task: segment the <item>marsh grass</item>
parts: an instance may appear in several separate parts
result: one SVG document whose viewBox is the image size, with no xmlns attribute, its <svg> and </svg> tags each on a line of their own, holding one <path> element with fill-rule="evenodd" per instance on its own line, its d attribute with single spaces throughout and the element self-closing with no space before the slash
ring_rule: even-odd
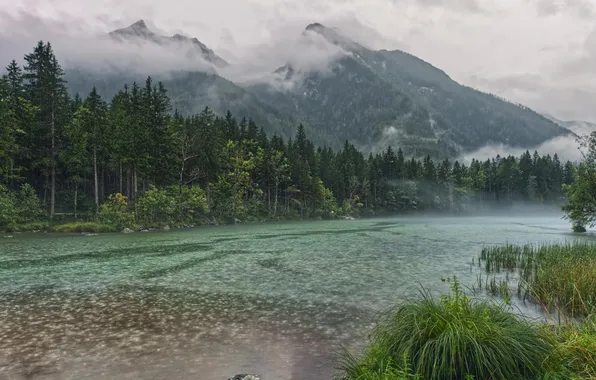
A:
<svg viewBox="0 0 596 380">
<path fill-rule="evenodd" d="M 457 278 L 446 280 L 451 282 L 451 292 L 438 299 L 432 297 L 429 292 L 422 290 L 419 298 L 407 300 L 388 312 L 372 334 L 372 345 L 359 360 L 346 355 L 340 366 L 343 379 L 438 379 L 537 379 L 548 373 L 546 357 L 555 358 L 556 354 L 553 349 L 556 343 L 554 334 L 507 310 L 507 306 L 493 301 L 468 298 L 461 289 Z M 395 377 L 381 377 L 385 373 L 396 373 Z"/>
<path fill-rule="evenodd" d="M 570 323 L 566 324 L 559 329 L 558 335 L 559 343 L 557 347 L 558 356 L 562 359 L 562 366 L 571 377 L 586 379 L 596 379 L 596 316 L 591 316 L 578 323 Z"/>
<path fill-rule="evenodd" d="M 10 225 L 5 228 L 6 232 L 23 232 L 40 231 L 45 230 L 49 228 L 49 224 L 46 222 L 30 222 L 32 223 L 18 224 Z"/>
<path fill-rule="evenodd" d="M 547 311 L 555 310 L 571 317 L 585 316 L 593 313 L 596 309 L 596 244 L 588 242 L 576 242 L 571 243 L 517 246 L 509 245 L 483 248 L 479 259 L 484 263 L 486 273 L 498 273 L 502 271 L 517 272 L 519 277 L 518 292 L 523 299 L 530 299 L 542 304 Z"/>
<path fill-rule="evenodd" d="M 116 232 L 116 227 L 106 224 L 94 222 L 74 222 L 65 224 L 53 226 L 51 231 L 57 232 L 61 232 L 65 233 L 72 232 L 82 232 L 99 233 Z"/>
</svg>

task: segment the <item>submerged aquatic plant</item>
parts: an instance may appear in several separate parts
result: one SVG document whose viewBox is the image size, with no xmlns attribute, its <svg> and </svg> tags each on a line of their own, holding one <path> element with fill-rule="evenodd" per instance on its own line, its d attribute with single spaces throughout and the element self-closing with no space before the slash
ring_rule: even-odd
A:
<svg viewBox="0 0 596 380">
<path fill-rule="evenodd" d="M 552 335 L 518 315 L 508 312 L 504 306 L 489 300 L 479 300 L 466 297 L 456 277 L 444 280 L 451 282 L 451 293 L 434 299 L 428 291 L 422 290 L 419 297 L 400 304 L 388 313 L 373 333 L 373 345 L 359 361 L 349 357 L 341 363 L 343 379 L 400 379 L 400 377 L 380 377 L 384 372 L 403 371 L 399 376 L 418 376 L 423 379 L 523 379 L 538 378 L 547 372 L 545 358 L 552 353 L 555 342 Z"/>
</svg>

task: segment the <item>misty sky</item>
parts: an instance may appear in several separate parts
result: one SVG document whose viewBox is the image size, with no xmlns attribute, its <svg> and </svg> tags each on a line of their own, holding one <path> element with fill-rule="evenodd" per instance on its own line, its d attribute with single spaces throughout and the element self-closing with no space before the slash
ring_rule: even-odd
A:
<svg viewBox="0 0 596 380">
<path fill-rule="evenodd" d="M 223 57 L 233 62 L 256 56 L 266 45 L 274 49 L 284 46 L 283 40 L 295 38 L 308 23 L 318 22 L 337 27 L 349 36 L 375 48 L 397 48 L 408 51 L 442 69 L 461 83 L 495 93 L 563 119 L 596 120 L 596 0 L 325 0 L 170 0 L 166 1 L 118 0 L 0 0 L 2 45 L 21 29 L 43 34 L 39 19 L 45 20 L 44 26 L 60 30 L 64 33 L 103 33 L 118 27 L 122 27 L 142 18 L 162 33 L 171 34 L 178 32 L 197 37 Z M 270 58 L 276 56 L 274 51 L 262 56 Z"/>
</svg>

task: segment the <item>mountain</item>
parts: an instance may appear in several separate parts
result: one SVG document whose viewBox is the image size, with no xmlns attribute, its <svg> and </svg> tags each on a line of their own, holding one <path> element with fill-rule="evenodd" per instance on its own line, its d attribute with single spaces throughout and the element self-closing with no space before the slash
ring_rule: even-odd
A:
<svg viewBox="0 0 596 380">
<path fill-rule="evenodd" d="M 130 26 L 112 31 L 108 34 L 114 41 L 122 43 L 125 42 L 129 43 L 150 42 L 161 46 L 182 49 L 186 52 L 187 57 L 192 58 L 198 56 L 217 67 L 227 67 L 229 63 L 219 56 L 196 38 L 187 37 L 180 34 L 176 34 L 170 37 L 158 35 L 150 30 L 147 26 L 144 20 L 139 20 Z"/>
<path fill-rule="evenodd" d="M 280 108 L 289 110 L 293 107 L 299 110 L 299 118 L 327 139 L 337 136 L 357 142 L 361 147 L 380 148 L 389 143 L 405 147 L 409 154 L 418 155 L 435 152 L 446 155 L 454 155 L 459 151 L 470 151 L 489 144 L 499 143 L 512 146 L 532 147 L 556 136 L 569 134 L 569 131 L 526 107 L 518 105 L 459 84 L 442 71 L 422 60 L 402 51 L 372 50 L 341 35 L 335 30 L 319 24 L 312 24 L 306 27 L 305 32 L 316 34 L 345 50 L 349 54 L 336 60 L 332 65 L 332 75 L 322 75 L 318 72 L 308 73 L 294 90 L 281 96 L 263 93 L 264 87 L 259 85 L 251 89 L 261 97 Z M 292 80 L 292 73 L 281 68 L 277 71 L 285 75 L 287 80 Z"/>
<path fill-rule="evenodd" d="M 589 122 L 585 121 L 579 121 L 575 120 L 567 121 L 560 120 L 549 115 L 544 115 L 548 118 L 559 125 L 569 130 L 575 134 L 580 136 L 590 134 L 596 131 L 596 123 Z"/>
<path fill-rule="evenodd" d="M 403 51 L 373 50 L 346 37 L 337 30 L 316 23 L 306 26 L 302 36 L 307 42 L 319 39 L 343 52 L 333 59 L 325 70 L 306 69 L 292 62 L 280 62 L 280 67 L 270 74 L 276 77 L 274 82 L 244 84 L 231 82 L 216 73 L 182 72 L 156 73 L 153 78 L 164 82 L 174 106 L 183 113 L 197 112 L 208 105 L 220 114 L 229 109 L 237 117 L 251 117 L 269 132 L 289 137 L 293 135 L 299 122 L 303 124 L 309 137 L 317 144 L 340 148 L 347 139 L 363 150 L 378 151 L 390 145 L 402 147 L 406 155 L 451 157 L 480 148 L 489 144 L 502 144 L 514 147 L 532 148 L 552 138 L 572 134 L 565 126 L 552 121 L 528 108 L 459 84 L 450 78 L 445 72 L 418 58 Z M 183 46 L 220 69 L 230 65 L 197 39 L 175 35 L 171 37 L 160 36 L 149 30 L 142 20 L 128 27 L 113 31 L 108 35 L 115 41 L 121 43 L 152 43 L 162 46 Z M 67 75 L 72 90 L 86 94 L 94 84 L 104 96 L 111 96 L 126 82 L 142 83 L 144 78 L 128 73 L 92 75 L 83 71 L 69 71 Z"/>
</svg>

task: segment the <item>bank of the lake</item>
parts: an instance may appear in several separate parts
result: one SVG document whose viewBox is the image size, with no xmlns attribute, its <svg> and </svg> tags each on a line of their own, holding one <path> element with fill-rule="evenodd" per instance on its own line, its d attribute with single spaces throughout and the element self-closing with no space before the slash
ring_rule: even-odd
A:
<svg viewBox="0 0 596 380">
<path fill-rule="evenodd" d="M 470 264 L 487 245 L 594 239 L 593 234 L 573 235 L 567 222 L 554 215 L 531 218 L 436 218 L 416 217 L 343 221 L 291 222 L 275 224 L 236 225 L 172 231 L 168 233 L 102 234 L 95 236 L 48 234 L 20 235 L 0 241 L 0 359 L 0 377 L 43 379 L 113 378 L 174 379 L 218 379 L 238 373 L 260 373 L 264 379 L 329 379 L 335 371 L 333 359 L 342 345 L 354 350 L 362 348 L 379 312 L 417 290 L 420 283 L 437 295 L 449 289 L 440 279 L 455 274 L 465 286 L 473 286 L 481 269 Z M 540 310 L 529 304 L 515 303 L 525 313 L 539 318 Z"/>
</svg>

